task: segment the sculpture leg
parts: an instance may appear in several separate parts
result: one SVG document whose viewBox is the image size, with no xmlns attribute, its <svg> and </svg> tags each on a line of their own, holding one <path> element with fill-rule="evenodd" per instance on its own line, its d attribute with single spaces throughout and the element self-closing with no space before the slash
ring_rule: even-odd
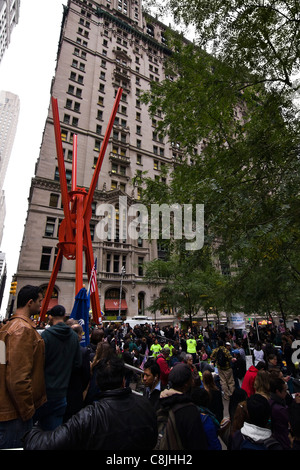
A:
<svg viewBox="0 0 300 470">
<path fill-rule="evenodd" d="M 55 263 L 53 269 L 45 296 L 43 300 L 42 306 L 38 323 L 42 321 L 44 321 L 46 313 L 47 313 L 48 307 L 54 287 L 59 269 L 60 266 L 62 261 L 63 255 L 61 248 L 59 248 Z"/>
</svg>

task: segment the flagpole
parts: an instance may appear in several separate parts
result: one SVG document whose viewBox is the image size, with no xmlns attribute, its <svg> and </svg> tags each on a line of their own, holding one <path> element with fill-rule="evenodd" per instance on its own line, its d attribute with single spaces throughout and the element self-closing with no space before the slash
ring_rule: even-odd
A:
<svg viewBox="0 0 300 470">
<path fill-rule="evenodd" d="M 119 313 L 118 320 L 121 320 L 121 309 L 122 293 L 122 287 L 123 277 L 125 273 L 125 268 L 126 267 L 122 266 L 121 271 L 121 276 L 120 289 L 119 306 Z"/>
</svg>

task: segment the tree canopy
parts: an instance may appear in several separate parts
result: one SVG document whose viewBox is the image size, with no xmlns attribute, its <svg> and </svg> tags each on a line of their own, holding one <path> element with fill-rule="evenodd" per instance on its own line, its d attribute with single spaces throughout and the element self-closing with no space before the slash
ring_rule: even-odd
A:
<svg viewBox="0 0 300 470">
<path fill-rule="evenodd" d="M 162 188 L 161 184 L 144 177 L 144 202 L 205 204 L 206 243 L 213 249 L 213 256 L 229 258 L 235 272 L 227 287 L 227 294 L 222 307 L 248 311 L 278 311 L 299 314 L 294 299 L 298 298 L 300 269 L 299 256 L 299 189 L 299 130 L 298 109 L 294 100 L 298 85 L 295 75 L 299 72 L 299 42 L 300 4 L 294 0 L 280 1 L 168 0 L 163 9 L 171 11 L 175 20 L 194 25 L 197 44 L 184 41 L 182 36 L 170 33 L 168 45 L 174 51 L 165 64 L 166 79 L 159 83 L 153 81 L 150 91 L 143 96 L 153 117 L 162 111 L 163 119 L 157 119 L 157 132 L 172 146 L 176 145 L 181 157 L 181 163 L 169 165 L 169 185 Z"/>
</svg>

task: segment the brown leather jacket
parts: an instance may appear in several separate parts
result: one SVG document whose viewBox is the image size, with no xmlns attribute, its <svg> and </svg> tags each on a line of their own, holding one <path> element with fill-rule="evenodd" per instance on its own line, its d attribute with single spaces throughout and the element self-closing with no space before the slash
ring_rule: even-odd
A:
<svg viewBox="0 0 300 470">
<path fill-rule="evenodd" d="M 8 421 L 13 419 L 20 418 L 25 421 L 31 418 L 34 414 L 36 409 L 46 402 L 46 394 L 44 376 L 44 371 L 45 349 L 44 341 L 36 330 L 33 322 L 23 314 L 16 313 L 0 330 L 0 421 Z"/>
</svg>

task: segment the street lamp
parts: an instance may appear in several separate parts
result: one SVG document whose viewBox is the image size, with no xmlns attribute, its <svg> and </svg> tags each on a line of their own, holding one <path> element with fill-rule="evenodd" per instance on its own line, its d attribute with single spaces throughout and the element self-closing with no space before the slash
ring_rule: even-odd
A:
<svg viewBox="0 0 300 470">
<path fill-rule="evenodd" d="M 121 320 L 121 305 L 122 293 L 122 289 L 123 277 L 126 271 L 124 266 L 122 266 L 121 271 L 121 276 L 120 289 L 119 306 L 119 314 L 117 319 L 120 320 Z"/>
</svg>

